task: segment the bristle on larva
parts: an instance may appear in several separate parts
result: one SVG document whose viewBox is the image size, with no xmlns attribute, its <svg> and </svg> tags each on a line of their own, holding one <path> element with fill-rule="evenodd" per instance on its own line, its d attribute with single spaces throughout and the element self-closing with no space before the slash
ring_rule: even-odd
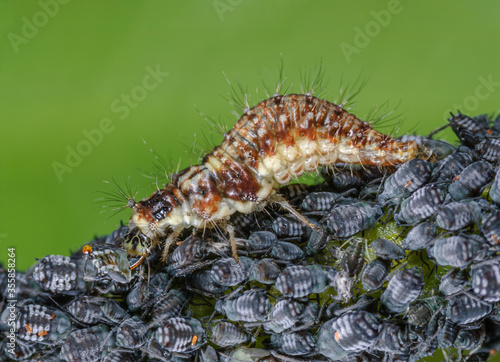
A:
<svg viewBox="0 0 500 362">
<path fill-rule="evenodd" d="M 150 197 L 135 204 L 130 227 L 137 226 L 147 237 L 154 238 L 165 235 L 170 231 L 175 235 L 187 227 L 203 227 L 208 223 L 226 219 L 235 212 L 249 213 L 261 209 L 271 202 L 276 190 L 308 171 L 315 171 L 320 165 L 332 165 L 339 162 L 355 164 L 387 166 L 403 163 L 417 157 L 430 158 L 432 152 L 419 146 L 414 142 L 399 142 L 373 129 L 370 124 L 347 112 L 340 106 L 307 94 L 291 94 L 272 97 L 247 110 L 230 131 L 226 133 L 223 142 L 204 157 L 201 164 L 188 167 L 175 175 L 170 183 Z"/>
</svg>

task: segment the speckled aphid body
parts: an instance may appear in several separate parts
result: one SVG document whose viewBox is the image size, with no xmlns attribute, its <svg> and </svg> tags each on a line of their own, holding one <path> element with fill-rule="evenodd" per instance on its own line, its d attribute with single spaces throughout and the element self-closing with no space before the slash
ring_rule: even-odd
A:
<svg viewBox="0 0 500 362">
<path fill-rule="evenodd" d="M 148 198 L 134 204 L 130 226 L 139 228 L 142 233 L 154 240 L 169 233 L 175 237 L 184 229 L 190 227 L 201 228 L 211 223 L 226 219 L 235 212 L 248 213 L 260 210 L 275 200 L 276 190 L 308 171 L 316 171 L 320 165 L 332 165 L 338 162 L 356 164 L 385 166 L 403 163 L 418 156 L 421 151 L 430 156 L 430 150 L 420 148 L 415 142 L 399 142 L 373 129 L 369 123 L 362 121 L 339 106 L 308 94 L 276 95 L 247 110 L 230 131 L 225 134 L 223 142 L 204 158 L 201 164 L 188 167 L 175 175 L 171 182 Z"/>
</svg>

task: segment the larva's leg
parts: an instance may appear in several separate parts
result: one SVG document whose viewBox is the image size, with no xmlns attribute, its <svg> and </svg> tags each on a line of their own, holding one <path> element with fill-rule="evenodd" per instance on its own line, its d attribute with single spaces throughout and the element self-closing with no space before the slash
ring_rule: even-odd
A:
<svg viewBox="0 0 500 362">
<path fill-rule="evenodd" d="M 169 235 L 165 242 L 164 251 L 163 249 L 162 257 L 162 261 L 166 264 L 167 260 L 169 249 L 174 242 L 176 241 L 182 230 L 181 228 L 178 229 L 173 229 L 172 233 Z"/>
<path fill-rule="evenodd" d="M 276 194 L 271 197 L 270 201 L 271 203 L 275 203 L 279 205 L 284 209 L 291 213 L 293 215 L 300 221 L 312 229 L 316 231 L 320 231 L 321 229 L 316 225 L 315 225 L 308 220 L 301 214 L 290 205 L 287 200 L 280 195 Z"/>
<path fill-rule="evenodd" d="M 235 231 L 233 226 L 229 224 L 228 224 L 226 228 L 229 235 L 229 237 L 232 253 L 234 259 L 239 263 L 239 259 L 237 253 L 237 247 L 235 237 Z"/>
</svg>

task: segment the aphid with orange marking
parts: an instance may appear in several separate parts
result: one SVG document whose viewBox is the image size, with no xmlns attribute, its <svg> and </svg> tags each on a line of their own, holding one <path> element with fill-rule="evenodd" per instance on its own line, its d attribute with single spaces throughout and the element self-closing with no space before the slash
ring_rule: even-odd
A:
<svg viewBox="0 0 500 362">
<path fill-rule="evenodd" d="M 33 333 L 33 331 L 30 325 L 29 324 L 25 324 L 24 326 L 28 333 L 31 334 Z"/>
<path fill-rule="evenodd" d="M 155 246 L 162 237 L 167 237 L 163 257 L 165 261 L 169 248 L 184 229 L 192 227 L 197 229 L 222 225 L 228 231 L 234 257 L 237 257 L 233 228 L 227 224 L 227 219 L 236 212 L 249 213 L 261 210 L 270 204 L 278 204 L 310 227 L 317 228 L 291 207 L 285 199 L 275 193 L 279 188 L 307 172 L 316 171 L 319 166 L 329 166 L 339 162 L 351 164 L 390 166 L 403 163 L 417 157 L 428 159 L 432 157 L 432 151 L 413 142 L 400 142 L 374 130 L 370 124 L 347 112 L 343 107 L 315 97 L 310 94 L 275 95 L 247 110 L 230 131 L 225 134 L 223 142 L 203 158 L 202 164 L 191 166 L 174 175 L 171 182 L 148 198 L 138 202 L 128 202 L 134 211 L 129 224 L 130 229 L 137 228 L 151 241 L 151 247 Z"/>
<path fill-rule="evenodd" d="M 85 245 L 82 249 L 82 253 L 87 255 L 92 253 L 92 249 L 93 250 L 91 246 L 89 245 Z"/>
</svg>

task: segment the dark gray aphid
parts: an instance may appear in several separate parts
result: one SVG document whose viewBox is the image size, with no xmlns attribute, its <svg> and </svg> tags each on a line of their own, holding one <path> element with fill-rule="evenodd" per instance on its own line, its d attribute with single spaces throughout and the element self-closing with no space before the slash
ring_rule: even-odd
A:
<svg viewBox="0 0 500 362">
<path fill-rule="evenodd" d="M 336 202 L 343 195 L 338 193 L 330 192 L 312 192 L 305 197 L 300 207 L 302 211 L 329 211 L 334 207 Z"/>
<path fill-rule="evenodd" d="M 122 243 L 129 233 L 131 231 L 128 226 L 121 223 L 120 226 L 105 237 L 103 243 L 105 244 L 109 244 L 117 246 L 121 246 Z"/>
<path fill-rule="evenodd" d="M 487 129 L 487 124 L 485 124 L 479 120 L 460 113 L 451 116 L 448 120 L 452 129 L 460 140 L 460 141 L 469 146 L 474 146 L 480 142 L 484 139 L 488 137 Z"/>
<path fill-rule="evenodd" d="M 188 277 L 187 284 L 189 288 L 194 290 L 200 293 L 211 294 L 220 294 L 227 290 L 229 286 L 223 286 L 213 280 L 211 270 L 197 270 Z"/>
<path fill-rule="evenodd" d="M 379 205 L 374 205 L 364 202 L 359 202 L 353 204 L 341 205 L 333 209 L 322 221 L 328 231 L 329 231 L 338 237 L 350 237 L 364 230 L 372 228 L 383 213 Z"/>
<path fill-rule="evenodd" d="M 281 272 L 281 270 L 275 260 L 267 258 L 258 260 L 254 260 L 252 266 L 251 264 L 248 280 L 250 281 L 254 280 L 264 284 L 274 284 L 276 280 Z"/>
<path fill-rule="evenodd" d="M 251 213 L 247 214 L 243 213 L 236 213 L 231 216 L 230 220 L 231 224 L 236 228 L 234 229 L 244 232 L 248 232 L 256 230 L 261 230 L 265 228 L 265 224 L 264 220 L 258 221 L 255 213 Z"/>
<path fill-rule="evenodd" d="M 301 301 L 289 298 L 285 298 L 277 301 L 266 317 L 264 324 L 264 329 L 269 333 L 281 333 L 286 330 L 299 328 L 305 325 L 306 327 L 313 325 L 318 313 L 318 304 L 308 301 Z"/>
<path fill-rule="evenodd" d="M 146 335 L 148 331 L 147 325 L 137 316 L 132 317 L 124 320 L 118 327 L 116 333 L 116 345 L 121 348 L 131 349 L 135 349 L 143 345 L 146 341 Z"/>
<path fill-rule="evenodd" d="M 145 305 L 147 301 L 152 300 L 156 298 L 166 290 L 168 290 L 170 285 L 172 281 L 166 273 L 158 272 L 153 276 L 149 282 L 146 280 L 139 280 L 130 291 L 127 295 L 126 300 L 127 306 L 129 311 L 134 312 L 140 309 Z"/>
<path fill-rule="evenodd" d="M 405 237 L 403 244 L 403 249 L 414 250 L 420 250 L 425 248 L 429 245 L 436 235 L 437 229 L 435 224 L 431 222 L 424 222 L 420 224 L 413 227 L 408 233 Z"/>
<path fill-rule="evenodd" d="M 221 313 L 227 316 L 228 319 L 232 321 L 255 322 L 262 322 L 268 313 L 271 307 L 271 304 L 265 290 L 261 289 L 252 289 L 227 299 L 219 299 L 216 304 L 215 309 Z"/>
<path fill-rule="evenodd" d="M 251 234 L 248 239 L 248 246 L 253 250 L 258 250 L 256 251 L 271 249 L 278 241 L 277 235 L 272 232 L 266 231 L 256 231 Z"/>
<path fill-rule="evenodd" d="M 441 228 L 450 231 L 457 231 L 473 224 L 478 224 L 481 219 L 481 205 L 474 201 L 460 201 L 458 202 L 451 202 L 441 207 L 436 215 L 436 225 Z"/>
<path fill-rule="evenodd" d="M 364 289 L 368 291 L 376 289 L 380 287 L 385 280 L 388 274 L 389 268 L 388 262 L 380 259 L 375 259 L 366 265 L 361 275 L 361 279 L 362 283 Z"/>
<path fill-rule="evenodd" d="M 476 151 L 481 158 L 492 163 L 498 163 L 500 160 L 500 139 L 490 138 L 485 140 L 484 140 L 475 146 Z"/>
<path fill-rule="evenodd" d="M 115 300 L 99 297 L 82 296 L 74 300 L 67 305 L 66 308 L 73 318 L 85 324 L 93 325 L 98 323 L 115 324 L 115 321 L 119 321 L 125 318 L 128 318 L 128 314 Z"/>
<path fill-rule="evenodd" d="M 240 284 L 248 278 L 249 273 L 252 262 L 252 260 L 246 257 L 240 257 L 238 262 L 233 258 L 222 258 L 216 261 L 213 265 L 211 269 L 211 276 L 214 281 L 218 284 L 224 286 L 234 286 Z"/>
<path fill-rule="evenodd" d="M 403 248 L 391 241 L 383 238 L 379 238 L 375 240 L 369 245 L 374 249 L 374 254 L 378 257 L 387 260 L 400 260 L 406 258 L 406 253 Z"/>
<path fill-rule="evenodd" d="M 455 341 L 457 337 L 458 333 L 460 329 L 458 325 L 446 318 L 443 318 L 442 323 L 440 327 L 437 335 L 438 345 L 440 348 L 444 348 L 451 347 Z"/>
<path fill-rule="evenodd" d="M 254 361 L 279 362 L 279 360 L 273 357 L 272 352 L 269 350 L 261 348 L 255 348 L 239 347 L 230 352 L 229 356 L 227 356 L 227 359 L 220 361 L 228 362 L 233 361 L 237 362 L 242 361 Z"/>
<path fill-rule="evenodd" d="M 500 136 L 500 111 L 499 113 L 496 117 L 492 122 L 491 130 L 495 136 Z"/>
<path fill-rule="evenodd" d="M 298 298 L 307 296 L 314 293 L 323 293 L 331 284 L 333 275 L 325 270 L 320 266 L 316 265 L 309 265 L 307 266 L 290 266 L 284 269 L 276 281 L 275 288 L 284 296 Z"/>
<path fill-rule="evenodd" d="M 328 232 L 322 228 L 319 230 L 312 230 L 307 242 L 305 250 L 307 255 L 313 255 L 325 248 L 328 242 L 329 236 Z"/>
<path fill-rule="evenodd" d="M 500 206 L 500 167 L 496 170 L 496 174 L 493 182 L 489 191 L 489 197 L 491 198 L 492 202 L 499 206 Z"/>
<path fill-rule="evenodd" d="M 441 298 L 435 296 L 427 298 L 418 300 L 410 306 L 407 315 L 407 320 L 409 324 L 419 327 L 426 327 L 429 323 L 435 316 L 442 303 Z"/>
<path fill-rule="evenodd" d="M 272 248 L 270 252 L 271 256 L 277 259 L 286 261 L 290 261 L 303 259 L 304 253 L 302 249 L 298 246 L 292 243 L 284 241 L 278 241 Z"/>
<path fill-rule="evenodd" d="M 462 234 L 449 237 L 437 239 L 434 244 L 429 250 L 429 256 L 433 258 L 439 266 L 450 266 L 458 268 L 464 268 L 470 265 L 475 260 L 481 260 L 487 250 L 487 245 L 484 239 L 480 235 L 466 234 Z"/>
<path fill-rule="evenodd" d="M 379 203 L 393 205 L 400 204 L 402 200 L 421 187 L 428 181 L 432 171 L 432 163 L 421 159 L 415 158 L 401 165 L 396 172 L 388 177 L 384 183 L 384 190 L 378 196 Z"/>
<path fill-rule="evenodd" d="M 443 201 L 442 193 L 436 186 L 428 185 L 417 190 L 408 198 L 402 202 L 400 211 L 395 215 L 395 219 L 398 224 L 414 225 L 432 216 L 436 212 Z"/>
<path fill-rule="evenodd" d="M 334 339 L 344 350 L 354 352 L 366 350 L 374 344 L 379 334 L 379 323 L 378 319 L 375 315 L 365 311 L 351 311 L 334 320 L 331 327 L 334 333 Z"/>
<path fill-rule="evenodd" d="M 152 340 L 156 341 L 162 348 L 169 352 L 184 353 L 190 353 L 200 348 L 206 341 L 206 335 L 204 329 L 199 321 L 190 317 L 176 317 L 166 320 L 152 335 Z"/>
<path fill-rule="evenodd" d="M 478 298 L 465 293 L 457 295 L 450 299 L 445 309 L 445 313 L 448 319 L 457 324 L 462 325 L 470 324 L 482 319 L 492 311 L 493 305 L 483 302 Z"/>
<path fill-rule="evenodd" d="M 69 317 L 64 313 L 51 308 L 36 304 L 28 304 L 20 307 L 18 312 L 13 322 L 10 318 L 8 323 L 5 314 L 10 313 L 7 308 L 2 315 L 2 321 L 7 330 L 15 326 L 16 333 L 16 337 L 27 342 L 47 344 L 61 343 L 63 339 L 72 329 Z"/>
<path fill-rule="evenodd" d="M 331 319 L 323 323 L 318 332 L 316 347 L 320 354 L 335 361 L 341 360 L 350 354 L 368 349 L 376 342 L 379 331 L 378 319 L 373 315 L 367 312 L 359 311 L 353 311 L 336 318 Z"/>
<path fill-rule="evenodd" d="M 130 317 L 129 313 L 116 302 L 116 301 L 108 299 L 105 303 L 101 304 L 101 308 L 103 313 L 102 318 L 103 322 L 112 325 L 121 323 L 125 319 Z"/>
<path fill-rule="evenodd" d="M 252 337 L 247 332 L 237 325 L 226 321 L 218 321 L 211 329 L 211 341 L 218 345 L 222 347 L 232 347 L 248 343 Z"/>
<path fill-rule="evenodd" d="M 471 266 L 471 276 L 472 288 L 475 294 L 482 300 L 486 302 L 492 303 L 500 301 L 500 258 L 496 258 Z"/>
<path fill-rule="evenodd" d="M 293 217 L 289 216 L 278 216 L 271 226 L 272 230 L 279 238 L 294 237 L 301 237 L 308 231 L 309 227 L 305 225 L 302 221 L 300 221 Z"/>
<path fill-rule="evenodd" d="M 71 332 L 62 345 L 59 357 L 63 360 L 70 361 L 98 361 L 103 357 L 103 353 L 109 346 L 112 347 L 115 341 L 114 340 L 113 335 L 109 336 L 110 331 L 107 326 L 100 325 L 84 329 L 79 329 Z"/>
<path fill-rule="evenodd" d="M 118 349 L 111 350 L 102 360 L 102 362 L 134 362 L 136 361 L 138 357 L 131 351 L 127 351 L 120 348 L 116 348 Z"/>
<path fill-rule="evenodd" d="M 78 278 L 79 272 L 77 264 L 68 257 L 57 255 L 49 255 L 39 260 L 35 266 L 32 273 L 33 278 L 43 290 L 48 291 L 54 294 L 75 294 L 80 289 L 84 289 L 84 284 Z"/>
<path fill-rule="evenodd" d="M 410 360 L 420 360 L 425 357 L 432 356 L 436 351 L 438 346 L 438 342 L 437 338 L 433 337 L 429 337 L 417 345 L 415 349 L 415 353 L 411 356 Z"/>
<path fill-rule="evenodd" d="M 390 353 L 409 353 L 410 348 L 410 344 L 407 337 L 405 332 L 402 327 L 392 323 L 387 322 L 382 324 L 378 339 L 375 345 L 374 344 L 374 349 L 385 352 Z"/>
<path fill-rule="evenodd" d="M 176 271 L 187 267 L 197 263 L 205 256 L 207 252 L 205 247 L 206 243 L 196 236 L 191 235 L 183 241 L 180 245 L 175 248 L 173 252 L 169 256 L 169 267 L 168 269 L 175 272 Z"/>
<path fill-rule="evenodd" d="M 423 289 L 424 285 L 423 275 L 419 268 L 413 266 L 412 268 L 404 269 L 400 271 L 391 278 L 381 297 L 381 304 L 385 306 L 390 311 L 394 313 L 400 313 L 406 310 L 407 307 L 419 296 Z"/>
<path fill-rule="evenodd" d="M 489 182 L 493 179 L 494 173 L 491 164 L 486 161 L 481 160 L 473 163 L 466 167 L 454 181 L 449 185 L 448 190 L 449 195 L 456 201 L 462 200 L 466 198 L 480 195 Z"/>
<path fill-rule="evenodd" d="M 481 226 L 481 231 L 485 238 L 488 243 L 492 246 L 499 246 L 500 242 L 500 212 L 495 212 L 485 216 L 482 221 Z"/>
<path fill-rule="evenodd" d="M 85 324 L 94 325 L 102 321 L 103 321 L 103 312 L 100 306 L 105 302 L 105 298 L 99 298 L 88 296 L 82 296 L 71 301 L 66 307 L 66 309 L 71 316 L 77 320 Z"/>
<path fill-rule="evenodd" d="M 440 162 L 434 170 L 432 174 L 432 180 L 438 183 L 447 183 L 452 181 L 455 177 L 459 176 L 463 169 L 474 162 L 473 156 L 469 153 L 457 151 L 448 156 Z"/>
<path fill-rule="evenodd" d="M 335 191 L 341 193 L 353 189 L 357 190 L 361 188 L 366 184 L 367 180 L 364 176 L 361 170 L 355 167 L 355 165 L 350 165 L 343 168 L 339 168 L 333 169 L 328 167 L 321 169 L 321 174 L 330 187 Z"/>
<path fill-rule="evenodd" d="M 463 270 L 457 269 L 451 269 L 442 277 L 439 286 L 439 291 L 445 295 L 448 296 L 456 294 L 464 289 L 465 284 L 468 282 L 468 277 L 467 273 Z"/>
<path fill-rule="evenodd" d="M 215 348 L 209 345 L 207 345 L 199 350 L 198 349 L 199 360 L 205 362 L 216 362 L 223 361 L 222 357 L 221 355 L 219 360 L 219 355 Z"/>
<path fill-rule="evenodd" d="M 454 343 L 455 347 L 462 350 L 472 350 L 481 345 L 485 338 L 485 332 L 484 327 L 472 329 L 462 329 L 460 330 Z"/>
<path fill-rule="evenodd" d="M 5 340 L 3 340 L 3 343 L 0 343 L 0 350 L 5 358 L 9 361 L 32 361 L 35 356 L 33 356 L 39 349 L 39 345 L 35 344 L 31 344 L 30 342 L 26 342 L 21 339 L 17 339 L 15 343 L 12 345 Z M 59 361 L 58 359 L 55 361 Z"/>
<path fill-rule="evenodd" d="M 83 261 L 81 261 L 83 270 L 83 280 L 88 283 L 92 283 L 93 288 L 102 294 L 121 294 L 131 289 L 134 280 L 138 275 L 137 271 L 141 268 L 131 268 L 132 263 L 129 258 L 129 253 L 124 249 L 110 245 L 102 244 L 94 244 L 89 255 L 85 255 Z"/>
<path fill-rule="evenodd" d="M 286 333 L 279 334 L 275 334 L 271 335 L 270 344 L 280 352 L 287 355 L 296 356 L 300 356 L 309 354 L 314 351 L 315 345 L 315 340 L 311 333 L 307 331 L 302 331 L 298 332 Z"/>
<path fill-rule="evenodd" d="M 356 238 L 355 240 L 351 241 L 347 248 L 341 252 L 339 263 L 340 272 L 349 278 L 353 278 L 359 274 L 363 268 L 365 260 L 364 259 L 365 254 L 364 243 L 364 239 Z"/>
<path fill-rule="evenodd" d="M 153 306 L 150 313 L 152 320 L 149 327 L 161 325 L 165 320 L 175 317 L 179 317 L 183 309 L 187 306 L 188 297 L 185 292 L 181 290 L 173 289 L 167 293 L 157 297 Z"/>
<path fill-rule="evenodd" d="M 308 194 L 308 190 L 312 187 L 310 185 L 302 183 L 295 183 L 291 184 L 288 184 L 282 187 L 277 192 L 288 200 L 291 200 L 301 196 L 306 195 Z"/>
</svg>

